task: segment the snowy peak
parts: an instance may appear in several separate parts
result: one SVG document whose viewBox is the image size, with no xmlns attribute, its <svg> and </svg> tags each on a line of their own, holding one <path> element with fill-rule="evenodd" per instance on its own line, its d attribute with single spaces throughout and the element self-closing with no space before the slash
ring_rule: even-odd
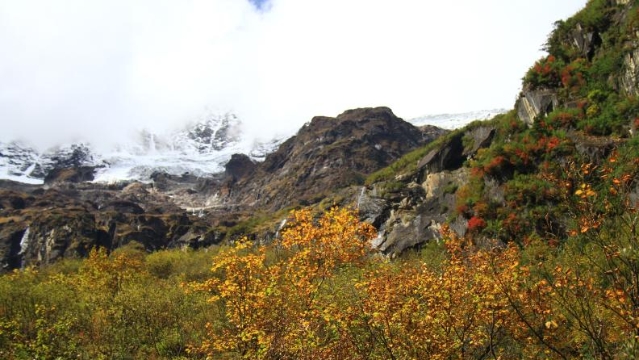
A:
<svg viewBox="0 0 639 360">
<path fill-rule="evenodd" d="M 0 178 L 5 179 L 34 184 L 41 184 L 45 176 L 54 168 L 62 168 L 86 166 L 100 166 L 100 161 L 95 158 L 91 150 L 87 144 L 75 144 L 53 148 L 41 154 L 33 148 L 23 143 L 15 142 L 5 143 L 0 142 Z"/>
<path fill-rule="evenodd" d="M 177 131 L 165 133 L 154 133 L 147 130 L 140 131 L 132 142 L 120 145 L 112 152 L 102 154 L 102 158 L 108 166 L 99 170 L 94 181 L 101 182 L 112 182 L 124 180 L 150 181 L 152 173 L 163 172 L 172 175 L 179 175 L 188 174 L 200 177 L 223 172 L 225 164 L 230 160 L 232 155 L 237 153 L 246 154 L 256 161 L 262 161 L 267 154 L 275 151 L 285 139 L 272 139 L 266 142 L 248 141 L 244 136 L 242 122 L 233 114 L 228 113 L 221 115 L 210 115 Z"/>
<path fill-rule="evenodd" d="M 264 141 L 249 141 L 244 138 L 242 123 L 234 114 L 227 113 L 222 115 L 208 115 L 200 120 L 175 131 L 163 133 L 156 133 L 145 129 L 137 132 L 127 140 L 113 146 L 111 150 L 97 153 L 89 143 L 74 144 L 57 147 L 40 152 L 29 146 L 18 142 L 0 143 L 0 179 L 8 179 L 21 182 L 41 184 L 48 173 L 55 168 L 65 168 L 87 166 L 97 168 L 94 182 L 114 182 L 126 180 L 151 181 L 151 175 L 158 171 L 173 175 L 181 175 L 186 173 L 196 176 L 206 176 L 224 171 L 224 166 L 235 152 L 246 154 L 256 161 L 263 161 L 267 154 L 274 152 L 285 139 L 279 138 Z"/>
<path fill-rule="evenodd" d="M 42 173 L 40 162 L 40 156 L 34 149 L 19 142 L 4 143 L 0 142 L 0 178 L 5 179 L 28 183 L 39 183 L 37 179 L 32 179 L 32 176 L 37 176 Z M 39 167 L 41 169 L 35 169 Z"/>
<path fill-rule="evenodd" d="M 199 122 L 191 129 L 186 131 L 186 137 L 195 143 L 198 151 L 201 153 L 206 152 L 219 151 L 232 145 L 239 142 L 241 138 L 241 128 L 242 124 L 234 114 L 226 114 L 220 118 L 211 118 L 208 120 Z"/>
<path fill-rule="evenodd" d="M 150 155 L 159 153 L 200 154 L 208 154 L 222 151 L 238 144 L 242 137 L 242 123 L 234 114 L 226 114 L 221 116 L 210 116 L 205 119 L 189 125 L 176 131 L 161 133 L 156 133 L 146 129 L 139 130 L 129 142 L 117 144 L 114 148 L 114 152 L 130 152 L 136 155 Z"/>
</svg>

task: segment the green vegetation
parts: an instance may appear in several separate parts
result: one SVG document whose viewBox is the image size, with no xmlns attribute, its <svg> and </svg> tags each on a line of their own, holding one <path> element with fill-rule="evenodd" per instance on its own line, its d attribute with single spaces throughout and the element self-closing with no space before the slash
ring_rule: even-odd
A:
<svg viewBox="0 0 639 360">
<path fill-rule="evenodd" d="M 489 148 L 479 150 L 466 164 L 472 174 L 469 183 L 458 190 L 456 213 L 476 222 L 480 219 L 487 225 L 480 227 L 478 234 L 487 238 L 496 238 L 506 242 L 513 241 L 523 244 L 530 238 L 544 239 L 549 242 L 564 242 L 570 233 L 568 215 L 575 212 L 574 192 L 584 183 L 597 194 L 599 211 L 611 212 L 602 204 L 610 189 L 609 177 L 595 175 L 603 169 L 616 174 L 617 178 L 625 176 L 634 178 L 636 171 L 619 162 L 609 163 L 623 156 L 623 164 L 634 164 L 637 160 L 636 141 L 629 131 L 639 126 L 639 100 L 635 95 L 636 91 L 621 81 L 624 58 L 633 48 L 639 23 L 639 2 L 632 1 L 622 17 L 618 11 L 626 6 L 603 0 L 591 0 L 583 10 L 568 20 L 558 22 L 546 45 L 549 54 L 531 67 L 524 78 L 524 91 L 545 90 L 556 95 L 559 105 L 549 114 L 540 116 L 530 128 L 508 124 L 517 118 L 514 113 L 507 114 L 491 122 L 500 129 Z M 497 182 L 503 197 L 495 199 L 486 186 L 488 180 Z M 576 45 L 583 40 L 582 47 Z M 468 147 L 468 140 L 463 144 Z"/>
<path fill-rule="evenodd" d="M 633 93 L 627 93 L 620 79 L 624 56 L 632 50 L 632 44 L 639 21 L 637 10 L 639 6 L 636 2 L 632 2 L 632 7 L 624 18 L 620 19 L 620 23 L 613 26 L 614 12 L 625 5 L 613 5 L 611 1 L 601 0 L 591 0 L 585 8 L 567 21 L 560 21 L 555 24 L 555 29 L 549 38 L 545 48 L 549 55 L 539 60 L 524 76 L 524 86 L 529 89 L 542 88 L 556 90 L 560 101 L 566 108 L 558 110 L 575 112 L 574 105 L 584 111 L 575 117 L 571 123 L 564 124 L 564 128 L 579 129 L 590 135 L 604 135 L 627 136 L 630 124 L 638 113 L 637 100 Z M 586 43 L 582 49 L 577 46 L 577 39 Z"/>
<path fill-rule="evenodd" d="M 174 358 L 185 354 L 185 345 L 200 335 L 211 315 L 206 309 L 206 304 L 201 294 L 186 294 L 180 285 L 183 281 L 200 280 L 210 277 L 208 269 L 214 250 L 207 253 L 161 252 L 148 255 L 132 246 L 117 251 L 109 256 L 103 251 L 93 251 L 87 260 L 66 260 L 40 271 L 31 268 L 0 277 L 0 357 L 7 359 L 33 359 L 80 358 L 84 359 L 153 358 Z"/>
</svg>

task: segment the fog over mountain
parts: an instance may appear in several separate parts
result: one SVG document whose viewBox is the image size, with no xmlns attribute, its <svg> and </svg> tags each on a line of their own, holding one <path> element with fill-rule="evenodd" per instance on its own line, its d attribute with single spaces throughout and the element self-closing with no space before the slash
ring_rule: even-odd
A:
<svg viewBox="0 0 639 360">
<path fill-rule="evenodd" d="M 277 133 L 291 133 L 315 115 L 335 116 L 348 108 L 387 105 L 399 116 L 408 119 L 429 114 L 456 113 L 495 108 L 510 108 L 515 100 L 523 73 L 541 55 L 539 51 L 555 20 L 575 12 L 585 4 L 585 0 L 501 0 L 444 2 L 337 0 L 200 0 L 188 1 L 154 0 L 127 1 L 41 0 L 0 0 L 0 118 L 2 122 L 1 141 L 24 139 L 39 149 L 80 140 L 107 147 L 142 128 L 160 132 L 183 127 L 184 123 L 199 121 L 203 114 L 232 112 L 241 118 L 248 133 L 268 139 Z"/>
</svg>

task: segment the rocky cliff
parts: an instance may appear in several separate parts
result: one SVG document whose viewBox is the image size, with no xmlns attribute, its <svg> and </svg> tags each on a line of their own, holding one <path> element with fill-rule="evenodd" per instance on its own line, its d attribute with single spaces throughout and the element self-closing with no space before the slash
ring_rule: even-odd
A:
<svg viewBox="0 0 639 360">
<path fill-rule="evenodd" d="M 136 240 L 148 251 L 172 247 L 199 248 L 243 235 L 262 238 L 273 236 L 287 208 L 316 204 L 337 190 L 344 189 L 346 203 L 351 199 L 354 186 L 362 185 L 367 175 L 392 163 L 406 153 L 435 139 L 447 131 L 427 126 L 418 128 L 398 118 L 387 107 L 348 110 L 336 118 L 315 117 L 294 136 L 285 142 L 261 163 L 246 155 L 234 154 L 226 164 L 224 172 L 202 178 L 190 174 L 174 175 L 162 172 L 152 173 L 150 184 L 132 181 L 109 184 L 91 183 L 94 168 L 80 162 L 72 164 L 62 163 L 47 172 L 44 185 L 26 185 L 4 180 L 0 185 L 0 267 L 5 270 L 32 265 L 45 265 L 64 257 L 83 257 L 96 245 L 112 249 Z M 191 135 L 208 140 L 197 142 L 215 147 L 228 138 L 199 127 Z"/>
<path fill-rule="evenodd" d="M 213 244 L 223 239 L 211 229 L 217 224 L 216 219 L 206 217 L 201 214 L 188 212 L 174 204 L 169 195 L 155 190 L 152 185 L 135 183 L 106 186 L 87 183 L 83 184 L 61 183 L 54 187 L 2 183 L 0 194 L 0 269 L 7 270 L 32 265 L 42 265 L 51 263 L 62 257 L 84 257 L 96 245 L 112 249 L 134 241 L 140 242 L 148 251 L 170 247 L 180 247 L 187 246 L 196 248 Z"/>
<path fill-rule="evenodd" d="M 434 239 L 439 239 L 442 225 L 449 222 L 460 234 L 465 234 L 467 222 L 462 216 L 456 216 L 457 197 L 456 192 L 470 181 L 470 169 L 466 166 L 468 160 L 473 158 L 477 152 L 490 146 L 497 130 L 493 123 L 478 123 L 444 136 L 412 157 L 406 166 L 394 168 L 392 172 L 371 177 L 372 181 L 362 189 L 356 202 L 363 220 L 373 223 L 379 230 L 379 236 L 373 243 L 373 247 L 386 254 L 394 256 L 412 248 L 417 248 Z"/>
</svg>

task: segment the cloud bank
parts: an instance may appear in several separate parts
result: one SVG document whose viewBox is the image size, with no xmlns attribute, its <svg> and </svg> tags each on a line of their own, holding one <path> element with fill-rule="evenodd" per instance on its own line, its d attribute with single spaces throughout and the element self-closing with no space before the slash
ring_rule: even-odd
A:
<svg viewBox="0 0 639 360">
<path fill-rule="evenodd" d="M 389 105 L 399 117 L 409 118 L 427 114 L 460 112 L 513 106 L 524 72 L 537 58 L 554 21 L 569 16 L 585 5 L 585 0 L 493 0 L 423 1 L 405 0 L 385 1 L 355 0 L 110 0 L 106 1 L 66 0 L 0 0 L 0 102 L 1 140 L 24 138 L 41 147 L 84 138 L 102 145 L 112 143 L 132 129 L 147 128 L 162 132 L 212 112 L 237 112 L 252 133 L 265 137 L 278 132 L 291 132 L 316 115 L 335 116 L 348 108 Z"/>
</svg>

